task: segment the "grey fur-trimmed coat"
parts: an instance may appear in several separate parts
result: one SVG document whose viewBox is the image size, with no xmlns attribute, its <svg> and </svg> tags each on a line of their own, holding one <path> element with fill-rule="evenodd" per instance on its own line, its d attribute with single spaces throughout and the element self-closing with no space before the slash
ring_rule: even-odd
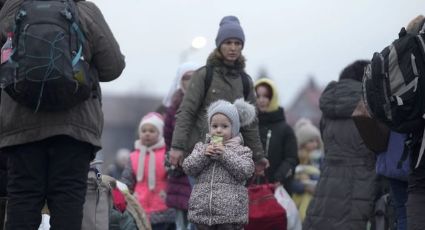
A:
<svg viewBox="0 0 425 230">
<path fill-rule="evenodd" d="M 190 197 L 188 219 L 193 223 L 209 225 L 226 224 L 244 224 L 248 223 L 248 192 L 245 183 L 247 179 L 251 177 L 254 172 L 254 163 L 252 159 L 252 151 L 247 147 L 242 146 L 241 138 L 238 136 L 224 143 L 225 147 L 225 152 L 221 157 L 213 158 L 205 155 L 205 151 L 208 144 L 200 142 L 196 144 L 192 153 L 184 160 L 183 167 L 184 171 L 189 175 L 195 177 L 196 181 Z"/>
</svg>

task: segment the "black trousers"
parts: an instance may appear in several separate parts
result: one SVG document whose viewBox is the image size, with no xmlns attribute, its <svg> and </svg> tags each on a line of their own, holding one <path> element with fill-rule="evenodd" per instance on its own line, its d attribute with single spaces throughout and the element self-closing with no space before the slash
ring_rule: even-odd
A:
<svg viewBox="0 0 425 230">
<path fill-rule="evenodd" d="M 67 136 L 57 136 L 40 141 L 6 148 L 2 150 L 8 154 L 9 159 L 8 164 L 8 185 L 7 190 L 9 199 L 7 209 L 7 214 L 6 229 L 11 230 L 37 230 L 41 220 L 41 210 L 47 201 L 51 217 L 50 222 L 52 230 L 77 230 L 81 228 L 83 212 L 82 211 L 85 198 L 88 169 L 93 150 L 93 146 L 87 143 L 79 141 Z"/>
<path fill-rule="evenodd" d="M 6 190 L 7 184 L 7 157 L 6 155 L 1 153 L 1 149 L 0 151 L 0 197 L 5 197 L 7 194 Z"/>
<path fill-rule="evenodd" d="M 408 199 L 406 207 L 407 209 L 407 224 L 409 230 L 425 230 L 425 220 L 424 216 L 425 212 L 425 155 L 422 159 L 418 167 L 419 168 L 415 168 L 418 158 L 418 154 L 412 154 L 412 171 L 409 176 L 408 181 Z M 416 149 L 415 153 L 418 153 L 420 148 L 420 142 Z"/>
</svg>

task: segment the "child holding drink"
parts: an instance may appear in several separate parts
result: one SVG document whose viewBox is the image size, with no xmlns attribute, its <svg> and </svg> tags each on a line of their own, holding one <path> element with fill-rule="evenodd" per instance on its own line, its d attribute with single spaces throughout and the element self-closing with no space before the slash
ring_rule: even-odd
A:
<svg viewBox="0 0 425 230">
<path fill-rule="evenodd" d="M 189 221 L 196 224 L 198 230 L 209 229 L 242 229 L 244 225 L 248 222 L 248 192 L 246 187 L 244 186 L 247 179 L 251 177 L 254 172 L 254 163 L 252 159 L 252 151 L 247 147 L 243 146 L 243 141 L 240 134 L 240 128 L 249 124 L 255 119 L 255 107 L 241 99 L 237 99 L 233 104 L 227 101 L 221 100 L 215 102 L 211 104 L 207 111 L 208 119 L 209 132 L 206 143 L 199 142 L 195 146 L 194 151 L 183 161 L 183 169 L 189 175 L 195 177 L 196 181 L 189 202 L 189 210 L 188 217 Z"/>
</svg>

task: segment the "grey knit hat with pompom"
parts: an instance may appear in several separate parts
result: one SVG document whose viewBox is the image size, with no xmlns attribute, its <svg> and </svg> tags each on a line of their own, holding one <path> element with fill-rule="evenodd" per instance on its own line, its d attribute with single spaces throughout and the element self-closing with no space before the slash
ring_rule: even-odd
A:
<svg viewBox="0 0 425 230">
<path fill-rule="evenodd" d="M 238 135 L 240 131 L 240 128 L 250 124 L 255 120 L 256 114 L 255 107 L 251 104 L 247 102 L 242 98 L 236 100 L 233 104 L 227 101 L 223 100 L 219 100 L 212 103 L 207 110 L 208 120 L 209 127 L 210 125 L 212 116 L 219 113 L 228 117 L 232 125 L 231 129 L 232 131 L 232 138 Z"/>
</svg>

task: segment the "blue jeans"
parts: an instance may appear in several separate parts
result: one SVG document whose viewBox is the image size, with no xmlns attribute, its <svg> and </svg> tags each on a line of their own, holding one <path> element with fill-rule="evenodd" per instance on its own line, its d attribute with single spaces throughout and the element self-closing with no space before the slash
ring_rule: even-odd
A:
<svg viewBox="0 0 425 230">
<path fill-rule="evenodd" d="M 402 181 L 395 179 L 388 178 L 389 184 L 390 182 L 391 191 L 391 195 L 393 199 L 393 206 L 395 210 L 396 217 L 397 223 L 397 230 L 406 230 L 407 228 L 407 223 L 406 204 L 408 195 L 407 191 L 408 183 L 404 181 Z"/>
</svg>

